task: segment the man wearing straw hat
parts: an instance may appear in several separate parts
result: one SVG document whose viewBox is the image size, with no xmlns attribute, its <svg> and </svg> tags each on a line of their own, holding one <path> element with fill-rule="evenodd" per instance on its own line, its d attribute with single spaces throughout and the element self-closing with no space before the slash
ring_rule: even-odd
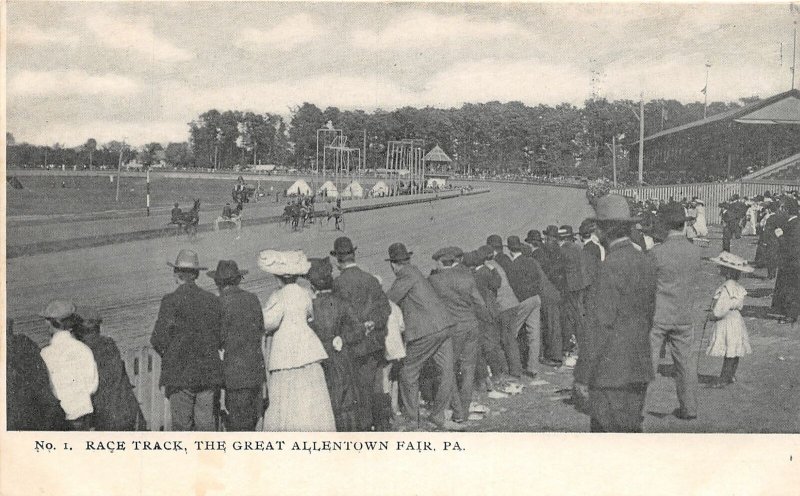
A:
<svg viewBox="0 0 800 496">
<path fill-rule="evenodd" d="M 219 260 L 216 270 L 207 271 L 207 275 L 212 278 L 219 289 L 219 299 L 222 307 L 221 336 L 223 352 L 223 369 L 225 392 L 225 407 L 227 411 L 226 429 L 230 431 L 253 431 L 259 418 L 263 413 L 262 389 L 266 379 L 266 372 L 264 360 L 261 350 L 261 339 L 265 332 L 262 308 L 257 296 L 240 288 L 239 284 L 248 271 L 239 269 L 237 263 L 232 260 Z"/>
<path fill-rule="evenodd" d="M 190 250 L 180 250 L 174 263 L 166 263 L 172 268 L 177 289 L 162 298 L 158 316 L 151 339 L 152 347 L 162 358 L 160 385 L 165 388 L 165 394 L 170 403 L 172 430 L 181 431 L 187 430 L 210 431 L 215 429 L 214 410 L 214 401 L 217 391 L 223 384 L 222 362 L 219 351 L 222 347 L 221 332 L 222 309 L 219 299 L 213 294 L 198 287 L 195 282 L 201 270 L 207 269 L 200 266 L 197 253 Z"/>
<path fill-rule="evenodd" d="M 584 397 L 588 395 L 592 432 L 641 432 L 643 419 L 642 414 L 648 384 L 653 378 L 649 335 L 655 310 L 657 279 L 655 263 L 650 256 L 635 249 L 629 237 L 631 225 L 641 220 L 632 216 L 627 201 L 622 195 L 610 194 L 598 199 L 595 207 L 598 232 L 608 248 L 606 259 L 601 265 L 597 282 L 593 284 L 591 325 L 586 327 L 591 330 L 585 351 L 580 353 L 575 371 L 576 387 Z"/>
</svg>

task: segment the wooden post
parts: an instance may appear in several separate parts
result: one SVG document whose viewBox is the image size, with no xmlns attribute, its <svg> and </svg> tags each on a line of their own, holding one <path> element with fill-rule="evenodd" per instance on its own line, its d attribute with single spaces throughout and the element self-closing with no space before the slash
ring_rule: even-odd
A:
<svg viewBox="0 0 800 496">
<path fill-rule="evenodd" d="M 117 179 L 116 189 L 115 202 L 119 203 L 120 184 L 121 166 L 122 160 L 122 156 L 124 149 L 124 140 L 120 149 L 118 162 Z"/>
<path fill-rule="evenodd" d="M 617 185 L 617 177 L 616 154 L 616 135 L 612 135 L 612 159 L 613 181 L 613 185 L 616 189 Z"/>
<path fill-rule="evenodd" d="M 150 169 L 148 166 L 146 173 L 146 214 L 149 218 L 150 214 Z"/>
<path fill-rule="evenodd" d="M 639 146 L 638 169 L 638 182 L 641 186 L 643 183 L 643 168 L 644 126 L 644 108 L 643 93 L 641 94 L 640 103 L 639 134 Z"/>
</svg>

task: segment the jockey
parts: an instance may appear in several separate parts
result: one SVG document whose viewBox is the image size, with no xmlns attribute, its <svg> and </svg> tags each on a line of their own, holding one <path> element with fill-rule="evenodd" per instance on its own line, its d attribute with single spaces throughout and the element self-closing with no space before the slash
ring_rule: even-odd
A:
<svg viewBox="0 0 800 496">
<path fill-rule="evenodd" d="M 182 212 L 182 211 L 179 206 L 179 203 L 175 203 L 173 208 L 171 211 L 171 222 L 176 222 L 179 218 Z"/>
</svg>

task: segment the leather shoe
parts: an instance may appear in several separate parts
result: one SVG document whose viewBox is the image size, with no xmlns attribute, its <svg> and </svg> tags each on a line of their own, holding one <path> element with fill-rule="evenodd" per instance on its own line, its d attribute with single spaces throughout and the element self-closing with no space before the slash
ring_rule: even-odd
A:
<svg viewBox="0 0 800 496">
<path fill-rule="evenodd" d="M 679 408 L 677 408 L 672 412 L 675 417 L 682 420 L 686 420 L 688 421 L 693 420 L 697 418 L 697 415 L 689 415 L 684 412 Z"/>
<path fill-rule="evenodd" d="M 448 431 L 465 431 L 465 426 L 459 424 L 459 423 L 449 420 L 436 419 L 430 416 L 429 420 L 440 429 Z"/>
<path fill-rule="evenodd" d="M 555 367 L 559 367 L 561 366 L 561 362 L 556 360 L 552 360 L 547 358 L 540 359 L 540 363 L 546 366 Z"/>
</svg>

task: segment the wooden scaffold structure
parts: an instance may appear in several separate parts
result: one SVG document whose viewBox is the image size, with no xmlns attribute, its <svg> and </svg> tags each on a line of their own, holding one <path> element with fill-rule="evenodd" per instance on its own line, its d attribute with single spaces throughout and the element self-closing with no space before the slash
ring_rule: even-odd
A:
<svg viewBox="0 0 800 496">
<path fill-rule="evenodd" d="M 425 165 L 424 154 L 425 142 L 421 139 L 404 139 L 387 142 L 386 168 L 391 190 L 391 195 L 408 194 L 415 194 L 424 192 L 425 182 Z"/>
<path fill-rule="evenodd" d="M 346 137 L 341 129 L 336 129 L 330 126 L 317 130 L 316 156 L 315 167 L 315 176 L 322 175 L 322 185 L 327 181 L 328 173 L 330 173 L 337 191 L 341 189 L 343 180 L 346 185 L 355 180 L 359 180 L 362 174 L 363 165 L 362 158 L 362 149 L 348 146 Z"/>
</svg>

